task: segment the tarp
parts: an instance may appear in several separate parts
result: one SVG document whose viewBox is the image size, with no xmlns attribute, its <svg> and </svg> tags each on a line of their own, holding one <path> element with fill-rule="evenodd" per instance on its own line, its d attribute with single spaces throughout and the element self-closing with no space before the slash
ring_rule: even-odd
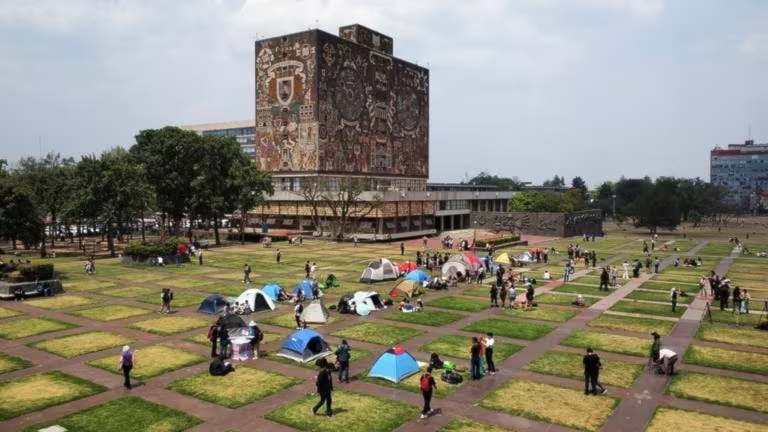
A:
<svg viewBox="0 0 768 432">
<path fill-rule="evenodd" d="M 210 295 L 204 299 L 199 306 L 198 312 L 212 314 L 217 314 L 223 312 L 228 302 L 227 299 L 219 295 Z"/>
<path fill-rule="evenodd" d="M 405 378 L 421 371 L 418 363 L 413 356 L 402 348 L 398 346 L 388 350 L 379 356 L 368 373 L 368 377 L 373 377 L 385 379 L 395 383 L 399 382 Z"/>
<path fill-rule="evenodd" d="M 414 270 L 418 269 L 418 266 L 413 262 L 409 261 L 405 261 L 398 264 L 397 265 L 398 270 L 400 274 L 404 274 Z"/>
<path fill-rule="evenodd" d="M 395 280 L 399 275 L 398 269 L 392 262 L 385 258 L 381 258 L 381 259 L 371 262 L 363 272 L 359 281 L 366 283 L 370 283 L 389 280 Z"/>
<path fill-rule="evenodd" d="M 292 292 L 294 294 L 298 294 L 300 291 L 303 292 L 305 298 L 312 298 L 312 289 L 315 282 L 309 279 L 305 279 L 300 282 L 295 286 L 293 287 Z"/>
<path fill-rule="evenodd" d="M 529 252 L 524 252 L 520 254 L 515 258 L 515 259 L 520 262 L 525 263 L 531 263 L 535 261 L 535 260 L 531 253 Z"/>
<path fill-rule="evenodd" d="M 422 285 L 418 282 L 413 280 L 403 280 L 394 287 L 390 292 L 390 297 L 399 297 L 404 296 L 410 298 L 421 293 L 421 289 Z"/>
<path fill-rule="evenodd" d="M 268 296 L 271 300 L 275 301 L 279 298 L 279 293 L 284 289 L 277 284 L 271 283 L 264 286 L 261 290 L 264 294 Z"/>
<path fill-rule="evenodd" d="M 308 323 L 316 323 L 323 324 L 327 321 L 329 316 L 329 312 L 321 300 L 315 300 L 305 307 L 300 317 L 301 321 Z"/>
<path fill-rule="evenodd" d="M 418 282 L 422 282 L 427 281 L 430 279 L 429 275 L 425 272 L 422 270 L 419 269 L 411 271 L 405 277 L 406 280 L 410 280 Z"/>
<path fill-rule="evenodd" d="M 253 312 L 264 310 L 274 310 L 275 306 L 270 297 L 265 294 L 262 290 L 252 288 L 246 290 L 237 298 L 237 302 L 241 304 L 246 304 L 246 302 Z"/>
<path fill-rule="evenodd" d="M 302 329 L 291 334 L 283 343 L 277 355 L 294 360 L 298 362 L 306 363 L 331 354 L 332 353 L 327 343 L 320 334 L 313 330 L 309 329 Z"/>
<path fill-rule="evenodd" d="M 494 261 L 499 264 L 503 264 L 510 265 L 512 264 L 512 261 L 508 254 L 508 253 L 505 252 L 498 256 Z"/>
</svg>

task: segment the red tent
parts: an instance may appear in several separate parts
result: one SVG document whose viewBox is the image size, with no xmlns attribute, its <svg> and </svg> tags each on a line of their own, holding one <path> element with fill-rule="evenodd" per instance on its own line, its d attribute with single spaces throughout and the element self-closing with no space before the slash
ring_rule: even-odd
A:
<svg viewBox="0 0 768 432">
<path fill-rule="evenodd" d="M 398 270 L 400 274 L 405 274 L 411 271 L 418 269 L 418 266 L 414 263 L 410 261 L 406 261 L 398 264 L 397 265 Z"/>
</svg>

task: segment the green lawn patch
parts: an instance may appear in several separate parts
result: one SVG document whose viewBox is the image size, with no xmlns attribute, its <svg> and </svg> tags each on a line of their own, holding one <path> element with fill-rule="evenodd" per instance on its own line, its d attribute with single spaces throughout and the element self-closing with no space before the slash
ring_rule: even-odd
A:
<svg viewBox="0 0 768 432">
<path fill-rule="evenodd" d="M 606 396 L 597 397 L 584 395 L 583 391 L 524 380 L 512 379 L 481 400 L 480 406 L 487 408 L 546 422 L 558 424 L 586 431 L 598 431 L 612 412 L 618 402 L 617 398 Z"/>
<path fill-rule="evenodd" d="M 710 324 L 702 322 L 697 332 L 696 337 L 701 340 L 722 343 L 740 345 L 744 345 L 768 348 L 768 335 L 765 331 L 757 330 L 753 328 L 745 327 L 738 327 L 720 324 Z"/>
<path fill-rule="evenodd" d="M 167 278 L 171 275 L 160 273 L 156 273 L 151 270 L 153 269 L 144 269 L 137 271 L 126 271 L 120 274 L 116 275 L 117 278 L 133 283 L 156 282 Z"/>
<path fill-rule="evenodd" d="M 332 333 L 335 337 L 346 338 L 388 346 L 392 346 L 400 343 L 424 332 L 421 330 L 405 327 L 366 322 L 349 327 Z"/>
<path fill-rule="evenodd" d="M 136 349 L 134 353 L 135 364 L 132 373 L 132 377 L 136 379 L 148 379 L 178 369 L 200 363 L 207 360 L 206 357 L 179 349 L 161 345 L 155 345 Z M 119 350 L 116 350 L 115 354 L 110 356 L 88 362 L 89 365 L 103 369 L 116 374 L 121 374 L 117 367 L 119 360 Z"/>
<path fill-rule="evenodd" d="M 64 358 L 70 358 L 111 348 L 122 346 L 132 342 L 130 338 L 111 333 L 96 331 L 42 341 L 31 344 L 32 347 L 49 352 Z"/>
<path fill-rule="evenodd" d="M 7 339 L 17 339 L 77 327 L 76 325 L 52 319 L 44 318 L 31 318 L 27 319 L 17 320 L 0 323 L 0 338 Z"/>
<path fill-rule="evenodd" d="M 74 376 L 55 371 L 22 377 L 0 383 L 0 421 L 7 420 L 21 415 L 89 396 L 105 391 L 106 388 Z"/>
<path fill-rule="evenodd" d="M 81 306 L 97 303 L 97 301 L 91 298 L 86 297 L 62 295 L 62 296 L 47 297 L 26 301 L 27 306 L 28 305 L 46 309 L 53 309 L 55 310 Z"/>
<path fill-rule="evenodd" d="M 28 427 L 24 432 L 35 432 L 50 425 L 59 425 L 70 431 L 89 432 L 119 431 L 124 432 L 142 432 L 146 431 L 159 432 L 179 432 L 201 423 L 202 420 L 179 411 L 132 396 L 111 401 L 52 421 Z"/>
<path fill-rule="evenodd" d="M 473 298 L 469 298 L 454 296 L 450 296 L 448 297 L 444 297 L 427 302 L 426 306 L 470 312 L 478 312 L 488 308 L 490 303 L 488 302 Z"/>
<path fill-rule="evenodd" d="M 117 304 L 115 305 L 109 305 L 72 312 L 72 315 L 74 315 L 93 320 L 102 321 L 112 321 L 152 313 L 153 311 L 149 309 Z"/>
<path fill-rule="evenodd" d="M 671 302 L 670 293 L 668 292 L 656 291 L 648 291 L 634 290 L 625 297 L 627 299 L 652 301 L 669 303 Z M 678 304 L 688 304 L 692 302 L 695 296 L 678 296 Z"/>
<path fill-rule="evenodd" d="M 590 322 L 589 326 L 642 333 L 649 334 L 654 331 L 662 335 L 668 335 L 676 323 L 672 321 L 662 320 L 650 318 L 616 315 L 607 313 L 603 313 L 597 318 Z"/>
<path fill-rule="evenodd" d="M 208 326 L 212 323 L 202 319 L 179 316 L 166 316 L 137 322 L 130 325 L 129 327 L 135 329 L 160 335 L 170 335 Z"/>
<path fill-rule="evenodd" d="M 584 380 L 583 355 L 566 352 L 552 351 L 544 354 L 528 365 L 527 369 L 534 372 L 558 376 L 580 380 Z M 601 358 L 603 366 L 600 373 L 600 382 L 604 384 L 625 388 L 629 388 L 643 371 L 643 365 Z"/>
<path fill-rule="evenodd" d="M 107 289 L 99 292 L 99 294 L 122 298 L 132 298 L 142 296 L 148 296 L 158 291 L 157 289 L 149 287 L 123 287 L 125 288 Z M 156 297 L 159 299 L 159 293 Z"/>
<path fill-rule="evenodd" d="M 336 390 L 333 394 L 333 400 L 334 416 L 329 418 L 321 418 L 312 414 L 310 410 L 318 400 L 317 395 L 308 395 L 286 404 L 266 415 L 267 419 L 304 431 L 317 432 L 357 431 L 376 432 L 389 432 L 418 415 L 418 408 L 396 401 L 364 394 L 350 392 L 342 390 Z M 372 415 L 361 415 L 361 413 L 369 413 Z M 322 414 L 323 410 L 317 413 Z"/>
<path fill-rule="evenodd" d="M 449 324 L 466 317 L 466 315 L 456 313 L 433 310 L 427 310 L 420 312 L 405 313 L 395 310 L 394 312 L 381 315 L 384 319 L 409 323 L 430 326 L 441 326 Z"/>
<path fill-rule="evenodd" d="M 12 309 L 9 309 L 0 307 L 0 319 L 23 315 L 23 313 Z"/>
<path fill-rule="evenodd" d="M 639 287 L 646 290 L 662 291 L 668 295 L 671 289 L 671 288 L 675 287 L 682 291 L 684 291 L 690 295 L 696 295 L 700 290 L 699 284 L 689 283 L 663 282 L 659 282 L 652 280 L 644 283 Z"/>
<path fill-rule="evenodd" d="M 645 338 L 641 338 L 603 333 L 582 330 L 578 330 L 569 335 L 562 343 L 562 345 L 574 347 L 585 348 L 591 347 L 598 351 L 604 351 L 645 357 L 649 355 L 652 342 L 651 337 Z"/>
<path fill-rule="evenodd" d="M 16 357 L 0 352 L 0 374 L 3 374 L 27 368 L 32 366 L 32 363 L 24 359 Z"/>
<path fill-rule="evenodd" d="M 709 375 L 691 372 L 681 372 L 674 376 L 666 392 L 676 397 L 691 399 L 762 412 L 768 412 L 768 384 L 723 376 Z"/>
<path fill-rule="evenodd" d="M 535 302 L 542 304 L 570 305 L 572 305 L 578 296 L 575 295 L 557 294 L 545 293 L 535 297 Z M 587 307 L 591 306 L 598 301 L 602 299 L 598 298 L 584 296 L 585 302 Z"/>
<path fill-rule="evenodd" d="M 535 340 L 551 332 L 555 328 L 548 325 L 533 323 L 524 323 L 495 318 L 491 318 L 475 322 L 463 328 L 464 331 L 473 332 L 483 335 L 490 332 L 497 336 L 501 336 L 518 339 L 531 340 Z"/>
<path fill-rule="evenodd" d="M 530 310 L 520 309 L 505 309 L 501 312 L 505 315 L 522 318 L 558 322 L 565 322 L 577 315 L 581 311 L 576 309 L 565 309 L 551 308 L 539 306 L 539 307 Z"/>
<path fill-rule="evenodd" d="M 221 295 L 225 297 L 238 297 L 244 290 L 245 292 L 245 287 L 241 284 L 223 284 L 218 284 L 207 286 L 199 290 L 203 290 L 207 293 L 213 294 L 217 294 Z"/>
<path fill-rule="evenodd" d="M 760 319 L 760 314 L 753 313 L 747 314 L 734 314 L 732 310 L 733 309 L 719 310 L 717 305 L 714 304 L 710 306 L 712 321 L 716 323 L 731 324 L 736 325 L 738 320 L 738 324 L 743 326 L 754 327 Z M 705 315 L 703 319 L 704 321 L 709 322 L 709 317 Z"/>
<path fill-rule="evenodd" d="M 764 375 L 768 375 L 768 355 L 754 352 L 737 351 L 711 347 L 695 345 L 691 345 L 685 354 L 684 361 L 686 363 L 722 369 L 733 370 Z"/>
<path fill-rule="evenodd" d="M 752 423 L 693 411 L 683 410 L 662 406 L 657 408 L 646 432 L 690 431 L 709 432 L 768 432 L 768 425 Z"/>
<path fill-rule="evenodd" d="M 271 372 L 260 370 L 245 366 L 235 368 L 235 372 L 222 377 L 211 376 L 207 371 L 202 373 L 177 380 L 168 385 L 168 389 L 203 400 L 230 408 L 238 408 L 269 396 L 301 382 L 302 380 Z"/>
<path fill-rule="evenodd" d="M 216 281 L 202 278 L 171 278 L 161 282 L 160 285 L 173 288 L 182 289 L 196 288 L 211 284 Z"/>
<path fill-rule="evenodd" d="M 571 283 L 567 283 L 569 284 L 562 285 L 551 291 L 555 292 L 570 293 L 603 297 L 608 295 L 613 292 L 612 288 L 607 291 L 603 290 L 599 290 L 599 286 L 595 285 L 591 286 Z"/>
<path fill-rule="evenodd" d="M 420 372 L 412 375 L 402 380 L 398 383 L 394 383 L 388 380 L 367 376 L 369 371 L 365 371 L 359 376 L 361 380 L 383 386 L 407 391 L 420 394 L 420 377 L 427 371 L 425 366 Z M 466 383 L 471 380 L 469 372 L 458 372 L 463 376 L 463 380 L 459 385 L 454 385 L 443 382 L 440 378 L 440 371 L 437 370 L 432 373 L 438 388 L 434 392 L 434 396 L 438 398 L 445 398 L 454 392 Z"/>
<path fill-rule="evenodd" d="M 94 279 L 88 278 L 90 279 L 76 279 L 68 280 L 63 283 L 65 290 L 82 291 L 101 289 L 109 288 L 116 286 L 115 283 Z"/>
<path fill-rule="evenodd" d="M 504 432 L 508 430 L 505 429 L 460 417 L 456 417 L 443 427 L 437 430 L 440 432 L 475 432 L 479 431 L 492 432 Z"/>
<path fill-rule="evenodd" d="M 199 306 L 205 297 L 204 295 L 185 292 L 178 292 L 174 291 L 174 298 L 171 303 L 171 308 L 181 308 L 193 306 Z M 142 302 L 157 305 L 158 310 L 161 302 L 160 291 L 155 289 L 156 293 L 140 297 L 138 300 Z"/>
<path fill-rule="evenodd" d="M 679 318 L 685 312 L 686 307 L 678 304 L 676 310 L 673 312 L 671 308 L 671 303 L 668 305 L 651 303 L 647 303 L 635 301 L 620 300 L 608 310 L 619 312 L 670 317 L 674 317 Z"/>
<path fill-rule="evenodd" d="M 258 320 L 259 324 L 265 324 L 294 329 L 296 328 L 295 316 L 292 312 L 285 314 L 272 314 Z M 309 323 L 306 325 L 311 328 L 317 328 L 326 325 L 332 324 L 341 320 L 339 316 L 335 315 L 329 317 L 325 324 Z"/>
<path fill-rule="evenodd" d="M 454 335 L 445 335 L 437 338 L 421 347 L 420 350 L 429 353 L 435 352 L 442 356 L 444 355 L 456 358 L 469 360 L 470 356 L 471 338 L 469 337 Z M 524 346 L 500 342 L 497 341 L 494 348 L 494 362 L 500 362 L 522 349 Z"/>
</svg>

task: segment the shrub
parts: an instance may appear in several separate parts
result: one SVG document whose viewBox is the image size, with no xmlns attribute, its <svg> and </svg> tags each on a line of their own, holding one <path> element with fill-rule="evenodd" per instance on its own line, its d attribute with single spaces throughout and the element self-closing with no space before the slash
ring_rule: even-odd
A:
<svg viewBox="0 0 768 432">
<path fill-rule="evenodd" d="M 137 240 L 129 242 L 129 245 L 124 250 L 125 255 L 142 258 L 147 258 L 161 256 L 165 257 L 175 255 L 178 243 L 187 243 L 187 239 L 183 238 L 173 237 L 167 239 L 163 242 L 151 242 L 143 243 Z"/>
<path fill-rule="evenodd" d="M 484 247 L 489 244 L 493 245 L 497 245 L 506 243 L 515 242 L 520 240 L 520 236 L 516 235 L 511 235 L 513 236 L 508 236 L 495 238 L 486 240 L 477 240 L 476 243 L 477 247 Z"/>
<path fill-rule="evenodd" d="M 21 264 L 17 270 L 19 275 L 23 281 L 48 280 L 54 277 L 54 264 Z"/>
</svg>

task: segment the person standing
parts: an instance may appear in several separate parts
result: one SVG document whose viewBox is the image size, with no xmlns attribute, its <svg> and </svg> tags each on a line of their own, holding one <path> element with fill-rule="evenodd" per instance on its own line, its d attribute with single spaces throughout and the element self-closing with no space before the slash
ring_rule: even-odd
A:
<svg viewBox="0 0 768 432">
<path fill-rule="evenodd" d="M 650 334 L 653 336 L 653 341 L 649 356 L 649 365 L 655 363 L 659 359 L 661 347 L 661 341 L 660 334 L 654 331 Z"/>
<path fill-rule="evenodd" d="M 491 284 L 490 293 L 490 306 L 493 307 L 498 307 L 498 292 L 499 292 L 498 288 L 495 284 Z"/>
<path fill-rule="evenodd" d="M 171 303 L 174 297 L 174 294 L 171 288 L 167 288 L 166 295 L 167 295 L 166 304 L 166 314 L 170 314 L 171 312 Z"/>
<path fill-rule="evenodd" d="M 505 288 L 503 286 L 499 287 L 497 286 L 499 293 L 498 292 L 501 302 L 501 308 L 505 308 L 505 304 L 507 296 L 507 292 Z"/>
<path fill-rule="evenodd" d="M 651 269 L 652 261 L 650 257 L 650 255 L 648 255 L 645 261 L 646 271 L 649 275 L 651 273 Z"/>
<path fill-rule="evenodd" d="M 405 251 L 405 247 L 404 242 L 401 242 L 400 244 L 400 248 L 401 256 L 403 256 Z"/>
<path fill-rule="evenodd" d="M 305 279 L 309 279 L 310 277 L 310 262 L 308 261 L 307 260 L 304 267 L 305 275 Z"/>
<path fill-rule="evenodd" d="M 320 400 L 312 409 L 313 416 L 314 414 L 315 416 L 324 403 L 326 406 L 325 416 L 332 417 L 332 394 L 333 388 L 332 375 L 331 371 L 333 366 L 331 363 L 326 363 L 322 369 L 318 374 L 315 382 L 318 395 L 320 396 Z"/>
<path fill-rule="evenodd" d="M 263 339 L 263 333 L 256 323 L 252 319 L 248 325 L 250 340 L 250 344 L 254 354 L 254 358 L 258 359 L 259 357 L 260 343 Z"/>
<path fill-rule="evenodd" d="M 310 276 L 309 278 L 314 280 L 316 276 L 317 270 L 318 268 L 316 262 L 313 262 L 311 266 L 310 267 Z"/>
<path fill-rule="evenodd" d="M 625 260 L 622 265 L 623 269 L 623 273 L 622 278 L 624 280 L 628 280 L 629 278 L 629 265 L 627 261 Z"/>
<path fill-rule="evenodd" d="M 670 292 L 671 304 L 672 308 L 672 312 L 675 312 L 678 299 L 678 291 L 676 287 L 673 287 Z"/>
<path fill-rule="evenodd" d="M 493 333 L 488 332 L 485 341 L 485 350 L 486 368 L 490 375 L 496 375 L 496 370 L 495 365 L 493 359 L 493 352 L 495 341 Z"/>
<path fill-rule="evenodd" d="M 727 279 L 722 282 L 719 295 L 720 301 L 720 311 L 724 310 L 728 308 L 728 301 L 730 294 L 729 280 Z"/>
<path fill-rule="evenodd" d="M 210 326 L 208 333 L 208 339 L 211 344 L 211 357 L 213 358 L 217 357 L 217 352 L 218 330 L 218 326 L 215 322 L 214 324 Z"/>
<path fill-rule="evenodd" d="M 251 271 L 251 267 L 246 263 L 243 268 L 243 283 L 245 284 L 249 284 L 251 283 L 250 276 Z"/>
<path fill-rule="evenodd" d="M 349 383 L 349 365 L 351 354 L 350 355 L 351 349 L 346 339 L 343 339 L 341 343 L 337 348 L 335 352 L 336 358 L 339 363 L 339 371 L 338 379 L 340 383 L 343 382 Z"/>
<path fill-rule="evenodd" d="M 658 274 L 659 273 L 660 261 L 658 257 L 659 256 L 656 256 L 654 262 L 654 273 Z"/>
<path fill-rule="evenodd" d="M 600 275 L 600 284 L 599 289 L 601 290 L 606 289 L 604 290 L 608 291 L 608 285 L 610 276 L 606 268 L 604 267 Z"/>
<path fill-rule="evenodd" d="M 218 327 L 219 347 L 219 355 L 221 359 L 225 359 L 229 357 L 229 338 L 228 329 L 222 324 Z"/>
<path fill-rule="evenodd" d="M 280 249 L 277 249 L 276 254 L 276 263 L 279 265 L 281 261 L 281 253 Z"/>
<path fill-rule="evenodd" d="M 608 391 L 599 383 L 599 372 L 602 365 L 599 356 L 595 353 L 591 347 L 586 349 L 586 354 L 583 358 L 584 373 L 585 379 L 585 389 L 584 394 L 587 395 L 591 393 L 596 396 L 599 387 L 601 395 Z"/>
<path fill-rule="evenodd" d="M 425 249 L 427 249 L 428 239 L 425 235 L 422 240 L 424 250 Z"/>
<path fill-rule="evenodd" d="M 294 307 L 294 315 L 297 328 L 297 329 L 301 329 L 302 328 L 301 321 L 301 316 L 303 312 L 303 305 L 302 303 L 298 298 Z"/>
<path fill-rule="evenodd" d="M 748 289 L 744 288 L 742 291 L 741 309 L 741 313 L 749 313 L 749 302 L 751 298 L 750 293 L 749 295 Z"/>
<path fill-rule="evenodd" d="M 431 399 L 433 394 L 433 390 L 437 389 L 435 380 L 432 374 L 433 369 L 431 365 L 426 369 L 426 373 L 421 376 L 420 381 L 420 388 L 423 398 L 424 403 L 422 411 L 420 418 L 424 419 L 428 417 L 428 415 L 432 413 L 431 404 Z"/>
<path fill-rule="evenodd" d="M 595 268 L 596 268 L 597 257 L 597 253 L 594 251 L 593 250 L 591 255 L 592 267 Z"/>
<path fill-rule="evenodd" d="M 732 305 L 733 309 L 732 313 L 741 312 L 742 294 L 741 287 L 737 286 L 733 289 L 732 300 L 733 304 Z"/>
<path fill-rule="evenodd" d="M 356 249 L 358 246 L 358 237 L 359 236 L 355 235 L 353 237 L 353 245 Z"/>
<path fill-rule="evenodd" d="M 569 280 L 571 269 L 571 265 L 570 260 L 568 260 L 565 265 L 564 274 L 564 283 L 567 283 Z"/>
<path fill-rule="evenodd" d="M 133 367 L 134 363 L 134 359 L 133 354 L 131 351 L 130 346 L 126 345 L 122 347 L 122 352 L 120 357 L 119 366 L 123 373 L 124 379 L 124 387 L 129 390 L 132 388 L 130 380 L 130 373 Z"/>
<path fill-rule="evenodd" d="M 472 337 L 472 344 L 470 349 L 471 359 L 471 376 L 473 380 L 478 380 L 481 378 L 480 363 L 480 356 L 481 348 L 477 337 Z"/>
</svg>

